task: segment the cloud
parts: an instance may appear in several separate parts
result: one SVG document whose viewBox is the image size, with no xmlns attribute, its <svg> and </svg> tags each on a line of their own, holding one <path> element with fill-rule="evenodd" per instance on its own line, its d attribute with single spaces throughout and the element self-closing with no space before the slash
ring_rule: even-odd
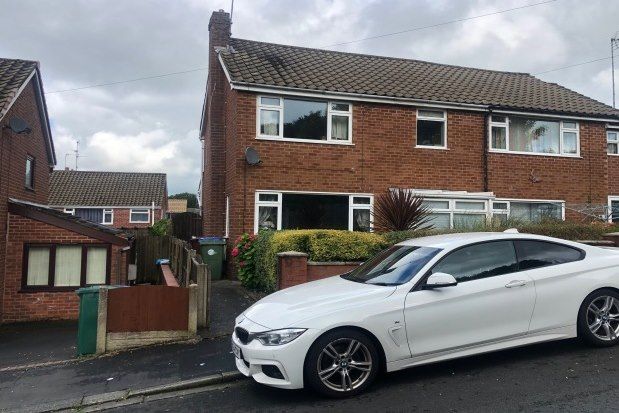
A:
<svg viewBox="0 0 619 413">
<path fill-rule="evenodd" d="M 3 16 L 9 16 L 0 27 L 0 56 L 40 60 L 46 92 L 180 71 L 207 66 L 208 22 L 211 11 L 230 8 L 230 0 L 140 0 L 111 2 L 107 0 L 18 0 L 3 3 Z M 65 154 L 71 154 L 78 139 L 81 147 L 80 169 L 162 171 L 167 172 L 170 193 L 196 190 L 200 177 L 200 143 L 197 137 L 207 72 L 197 72 L 63 93 L 48 94 L 47 99 L 60 168 L 64 167 Z M 394 56 L 485 68 L 535 73 L 609 55 L 609 39 L 617 30 L 619 3 L 600 0 L 561 0 L 542 5 L 467 21 L 334 47 L 333 50 Z M 275 0 L 236 0 L 232 30 L 235 37 L 313 47 L 317 47 L 474 16 L 526 5 L 526 0 L 461 0 L 327 0 L 305 1 Z M 611 102 L 610 61 L 604 61 L 540 75 L 542 79 L 555 82 L 607 103 Z M 74 165 L 74 158 L 67 156 L 69 166 Z"/>
</svg>

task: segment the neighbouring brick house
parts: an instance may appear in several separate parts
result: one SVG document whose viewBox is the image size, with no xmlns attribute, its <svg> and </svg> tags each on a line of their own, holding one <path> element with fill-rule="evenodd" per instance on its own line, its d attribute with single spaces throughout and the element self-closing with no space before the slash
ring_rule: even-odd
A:
<svg viewBox="0 0 619 413">
<path fill-rule="evenodd" d="M 50 183 L 49 206 L 90 221 L 115 228 L 126 229 L 145 228 L 166 217 L 168 201 L 167 193 L 166 174 L 160 173 L 112 172 L 64 170 L 57 170 L 52 173 Z"/>
<path fill-rule="evenodd" d="M 232 38 L 229 15 L 221 11 L 213 13 L 209 25 L 209 71 L 201 127 L 203 146 L 202 204 L 205 234 L 231 237 L 263 228 L 330 228 L 366 231 L 371 228 L 370 215 L 375 197 L 391 188 L 406 188 L 424 197 L 436 227 L 450 227 L 512 217 L 535 220 L 545 215 L 563 219 L 582 219 L 585 213 L 612 219 L 607 207 L 619 205 L 619 182 L 612 178 L 619 172 L 619 111 L 557 84 L 545 82 L 529 74 L 477 69 L 404 59 L 356 54 L 266 43 Z M 258 153 L 261 163 L 246 162 L 246 149 L 252 147 Z"/>
<path fill-rule="evenodd" d="M 47 207 L 50 176 L 56 161 L 39 68 L 37 62 L 0 58 L 0 323 L 46 319 L 69 319 L 77 317 L 78 302 L 75 290 L 81 286 L 122 282 L 126 277 L 126 259 L 122 249 L 128 246 L 128 241 L 119 231 L 72 217 Z"/>
</svg>

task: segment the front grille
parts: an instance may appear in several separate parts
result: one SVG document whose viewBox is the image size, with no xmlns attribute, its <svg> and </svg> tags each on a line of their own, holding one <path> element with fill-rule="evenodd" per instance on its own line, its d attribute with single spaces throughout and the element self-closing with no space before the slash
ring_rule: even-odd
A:
<svg viewBox="0 0 619 413">
<path fill-rule="evenodd" d="M 236 335 L 240 342 L 244 344 L 248 344 L 250 340 L 249 337 L 249 332 L 243 328 L 241 327 L 236 327 L 235 330 Z"/>
</svg>

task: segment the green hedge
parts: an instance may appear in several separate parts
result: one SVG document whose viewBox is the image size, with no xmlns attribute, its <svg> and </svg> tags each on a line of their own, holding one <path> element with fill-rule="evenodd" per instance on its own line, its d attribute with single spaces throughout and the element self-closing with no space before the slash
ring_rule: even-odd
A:
<svg viewBox="0 0 619 413">
<path fill-rule="evenodd" d="M 330 230 L 285 230 L 283 231 L 261 231 L 255 243 L 255 260 L 256 276 L 262 279 L 260 289 L 267 291 L 272 291 L 276 288 L 277 272 L 277 254 L 281 252 L 292 251 L 304 252 L 308 254 L 311 261 L 364 261 L 388 246 L 384 238 L 377 234 L 371 233 Z"/>
<path fill-rule="evenodd" d="M 254 262 L 255 273 L 250 287 L 268 292 L 276 290 L 277 274 L 277 253 L 288 251 L 295 251 L 308 253 L 310 261 L 365 261 L 386 247 L 408 239 L 448 233 L 489 231 L 502 231 L 508 228 L 516 228 L 521 232 L 555 237 L 570 240 L 600 240 L 605 233 L 617 231 L 616 227 L 601 223 L 583 223 L 552 220 L 547 220 L 539 223 L 520 223 L 513 221 L 507 223 L 449 230 L 428 230 L 389 232 L 384 234 L 330 230 L 303 230 L 261 231 L 255 242 Z"/>
</svg>

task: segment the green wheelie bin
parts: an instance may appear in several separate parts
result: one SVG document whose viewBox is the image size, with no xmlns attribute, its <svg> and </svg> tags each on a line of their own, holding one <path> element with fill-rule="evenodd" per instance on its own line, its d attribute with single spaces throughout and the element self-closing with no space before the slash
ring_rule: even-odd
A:
<svg viewBox="0 0 619 413">
<path fill-rule="evenodd" d="M 223 270 L 223 265 L 225 258 L 225 252 L 226 240 L 221 237 L 202 237 L 198 239 L 200 246 L 200 254 L 204 263 L 205 263 L 209 266 L 212 280 L 218 280 L 222 278 Z"/>
</svg>

